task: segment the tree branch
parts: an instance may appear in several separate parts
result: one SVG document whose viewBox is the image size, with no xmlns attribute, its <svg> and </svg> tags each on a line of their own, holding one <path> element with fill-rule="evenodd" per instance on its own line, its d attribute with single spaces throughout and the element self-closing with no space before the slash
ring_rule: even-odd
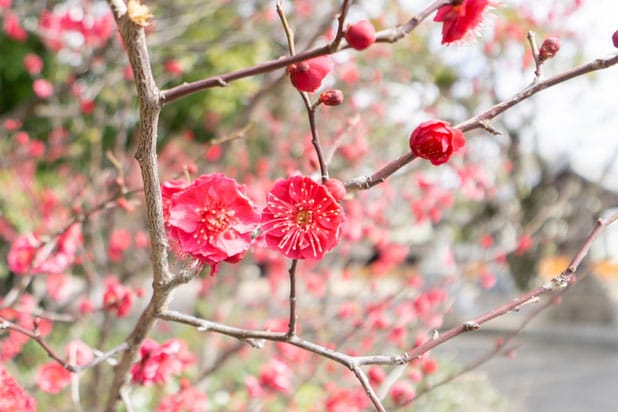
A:
<svg viewBox="0 0 618 412">
<path fill-rule="evenodd" d="M 539 82 L 534 82 L 511 98 L 495 105 L 486 111 L 455 126 L 457 128 L 465 132 L 480 128 L 487 130 L 492 130 L 487 122 L 526 99 L 543 90 L 579 76 L 599 70 L 605 69 L 618 64 L 618 54 L 615 55 L 606 59 L 598 59 L 583 65 L 574 68 Z M 346 190 L 351 191 L 366 190 L 382 182 L 396 171 L 412 161 L 415 157 L 411 153 L 407 153 L 390 162 L 371 176 L 362 176 L 351 179 L 345 182 Z"/>
<path fill-rule="evenodd" d="M 100 353 L 91 361 L 83 365 L 75 365 L 66 361 L 59 355 L 55 352 L 47 342 L 39 333 L 36 329 L 31 331 L 20 326 L 0 316 L 0 330 L 5 329 L 9 329 L 24 335 L 27 336 L 38 344 L 48 355 L 50 357 L 61 365 L 70 372 L 77 373 L 87 369 L 109 359 L 116 354 L 125 350 L 128 348 L 128 344 L 124 342 L 106 353 Z"/>
<path fill-rule="evenodd" d="M 318 56 L 331 54 L 350 47 L 346 44 L 342 44 L 337 47 L 335 42 L 340 42 L 341 38 L 337 35 L 334 41 L 329 44 L 302 52 L 298 54 L 269 61 L 246 68 L 233 71 L 193 82 L 181 84 L 172 88 L 161 91 L 161 100 L 164 105 L 184 96 L 213 87 L 224 87 L 233 81 L 269 72 L 286 67 L 291 64 L 310 59 Z M 393 43 L 404 37 L 417 27 L 426 18 L 440 7 L 449 3 L 449 0 L 439 0 L 433 2 L 418 15 L 409 20 L 405 25 L 396 27 L 390 30 L 379 32 L 376 36 L 376 41 Z"/>
<path fill-rule="evenodd" d="M 124 387 L 127 381 L 128 372 L 137 355 L 139 347 L 154 325 L 157 315 L 167 304 L 172 287 L 173 275 L 169 272 L 167 249 L 167 241 L 163 218 L 161 192 L 156 160 L 156 152 L 158 120 L 162 104 L 160 93 L 153 76 L 143 28 L 131 21 L 123 2 L 119 0 L 108 0 L 119 28 L 133 72 L 140 109 L 140 121 L 137 133 L 138 142 L 135 157 L 139 163 L 143 180 L 148 228 L 151 242 L 151 262 L 153 269 L 153 294 L 151 300 L 135 325 L 127 340 L 128 347 L 115 369 L 106 407 L 107 412 L 115 412 L 117 403 L 124 392 Z"/>
<path fill-rule="evenodd" d="M 595 71 L 608 68 L 618 64 L 618 53 L 610 58 L 602 59 L 596 59 L 593 61 L 568 70 L 539 82 L 534 82 L 511 98 L 499 103 L 482 113 L 455 126 L 464 132 L 482 127 L 482 122 L 490 120 L 524 100 L 543 90 L 574 78 Z"/>
</svg>

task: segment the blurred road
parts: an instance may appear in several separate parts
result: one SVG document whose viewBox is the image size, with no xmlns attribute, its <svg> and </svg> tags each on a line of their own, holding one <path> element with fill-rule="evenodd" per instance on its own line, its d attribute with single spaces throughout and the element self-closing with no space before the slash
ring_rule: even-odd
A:
<svg viewBox="0 0 618 412">
<path fill-rule="evenodd" d="M 510 404 L 508 412 L 618 412 L 618 334 L 605 330 L 576 331 L 574 326 L 570 331 L 565 328 L 559 329 L 553 333 L 525 333 L 516 339 L 516 344 L 521 345 L 512 359 L 504 357 L 493 359 L 481 367 L 476 371 L 487 373 L 490 381 L 501 394 L 508 399 Z M 462 362 L 469 362 L 491 349 L 498 335 L 480 332 L 459 337 L 439 350 L 445 354 L 453 351 L 457 353 L 457 359 Z"/>
</svg>

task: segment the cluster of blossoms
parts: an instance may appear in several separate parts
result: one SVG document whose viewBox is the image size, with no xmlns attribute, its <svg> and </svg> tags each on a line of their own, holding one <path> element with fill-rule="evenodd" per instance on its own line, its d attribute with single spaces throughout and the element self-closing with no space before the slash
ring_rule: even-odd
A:
<svg viewBox="0 0 618 412">
<path fill-rule="evenodd" d="M 71 373 L 56 361 L 51 361 L 42 365 L 38 370 L 35 379 L 36 383 L 40 390 L 48 393 L 55 394 L 61 391 L 71 383 Z M 77 340 L 68 343 L 65 349 L 66 358 L 69 363 L 75 365 L 82 366 L 92 361 L 93 357 L 92 349 L 82 341 Z"/>
<path fill-rule="evenodd" d="M 32 412 L 36 411 L 36 401 L 18 385 L 14 378 L 10 376 L 6 370 L 0 364 L 0 411 L 4 411 L 9 412 L 13 411 L 18 412 Z"/>
<path fill-rule="evenodd" d="M 214 274 L 220 262 L 236 263 L 241 260 L 253 239 L 252 235 L 260 223 L 266 244 L 289 258 L 300 259 L 308 258 L 319 259 L 338 243 L 342 225 L 345 219 L 343 211 L 338 202 L 345 193 L 342 183 L 330 180 L 328 185 L 320 185 L 308 177 L 294 176 L 277 182 L 267 197 L 266 206 L 261 215 L 246 193 L 245 188 L 232 179 L 220 174 L 199 176 L 193 183 L 189 184 L 179 181 L 168 181 L 162 185 L 163 210 L 166 228 L 173 248 L 181 255 L 188 255 L 207 265 L 211 265 Z"/>
<path fill-rule="evenodd" d="M 195 358 L 188 350 L 184 341 L 176 339 L 172 339 L 160 345 L 152 339 L 146 339 L 142 344 L 140 351 L 140 359 L 138 363 L 134 364 L 131 370 L 132 382 L 147 386 L 157 384 L 161 385 L 167 383 L 173 376 L 178 374 L 190 366 L 195 362 Z"/>
<path fill-rule="evenodd" d="M 136 294 L 139 296 L 143 293 L 141 289 L 135 291 L 125 286 L 114 276 L 108 276 L 105 280 L 105 289 L 103 295 L 103 310 L 114 313 L 119 318 L 127 317 L 132 307 L 133 299 Z"/>
<path fill-rule="evenodd" d="M 81 226 L 78 224 L 73 224 L 59 236 L 45 243 L 35 234 L 28 234 L 20 236 L 13 242 L 7 258 L 10 271 L 20 275 L 36 273 L 55 274 L 64 272 L 68 267 L 74 263 L 77 250 L 82 245 L 82 237 Z"/>
<path fill-rule="evenodd" d="M 180 388 L 177 393 L 171 394 L 162 399 L 155 412 L 177 412 L 181 411 L 192 412 L 200 412 L 208 410 L 208 405 L 206 395 L 202 392 L 191 386 L 189 381 L 184 378 L 180 380 Z"/>
<path fill-rule="evenodd" d="M 27 330 L 34 331 L 35 327 L 41 337 L 47 336 L 52 331 L 52 322 L 46 319 L 37 318 L 32 315 L 36 308 L 36 302 L 33 296 L 27 293 L 22 296 L 14 307 L 0 308 L 0 318 L 10 321 Z M 9 330 L 7 334 L 3 334 L 0 340 L 0 363 L 9 360 L 20 354 L 24 345 L 28 342 L 29 338 L 25 335 L 13 330 Z M 3 303 L 0 298 L 0 305 Z"/>
<path fill-rule="evenodd" d="M 82 50 L 86 47 L 97 48 L 101 47 L 113 36 L 115 29 L 115 24 L 113 16 L 109 9 L 105 7 L 91 7 L 88 11 L 77 4 L 65 4 L 50 11 L 44 11 L 39 20 L 39 29 L 46 46 L 55 51 L 63 49 L 69 49 L 75 51 Z"/>
</svg>

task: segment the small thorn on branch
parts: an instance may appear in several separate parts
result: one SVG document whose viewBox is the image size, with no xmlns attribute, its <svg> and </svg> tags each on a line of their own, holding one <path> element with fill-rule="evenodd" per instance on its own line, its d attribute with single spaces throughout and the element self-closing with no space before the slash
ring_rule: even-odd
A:
<svg viewBox="0 0 618 412">
<path fill-rule="evenodd" d="M 514 312 L 518 312 L 524 306 L 533 303 L 538 303 L 540 300 L 541 299 L 537 296 L 523 302 L 519 305 L 514 308 L 513 309 Z"/>
<path fill-rule="evenodd" d="M 491 134 L 495 136 L 499 136 L 503 134 L 502 133 L 491 126 L 488 120 L 481 120 L 479 123 L 481 127 L 482 128 Z"/>
<path fill-rule="evenodd" d="M 221 78 L 217 78 L 216 80 L 217 84 L 221 87 L 226 87 L 230 84 Z"/>
<path fill-rule="evenodd" d="M 248 338 L 244 340 L 252 347 L 256 349 L 262 349 L 265 345 L 265 340 L 263 339 L 256 339 Z"/>
</svg>

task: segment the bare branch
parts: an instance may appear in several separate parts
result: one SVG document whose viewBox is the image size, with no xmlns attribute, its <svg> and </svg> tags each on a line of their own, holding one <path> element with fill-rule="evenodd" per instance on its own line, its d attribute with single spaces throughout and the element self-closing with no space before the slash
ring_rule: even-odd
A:
<svg viewBox="0 0 618 412">
<path fill-rule="evenodd" d="M 383 182 L 395 172 L 415 159 L 417 157 L 411 152 L 409 152 L 390 162 L 386 165 L 370 176 L 363 176 L 352 179 L 345 182 L 346 191 L 366 190 L 378 184 Z"/>
<path fill-rule="evenodd" d="M 363 370 L 361 369 L 359 365 L 355 364 L 351 366 L 352 373 L 353 372 L 361 384 L 366 393 L 373 404 L 377 411 L 381 412 L 385 412 L 386 410 L 378 396 L 372 387 L 367 376 Z"/>
<path fill-rule="evenodd" d="M 482 113 L 455 126 L 464 132 L 476 129 L 482 127 L 481 122 L 492 119 L 515 105 L 537 93 L 543 90 L 579 76 L 599 70 L 607 68 L 618 64 L 618 53 L 610 58 L 602 59 L 597 59 L 593 61 L 574 68 L 546 79 L 542 81 L 533 83 L 511 98 L 505 101 L 501 102 Z"/>
</svg>

